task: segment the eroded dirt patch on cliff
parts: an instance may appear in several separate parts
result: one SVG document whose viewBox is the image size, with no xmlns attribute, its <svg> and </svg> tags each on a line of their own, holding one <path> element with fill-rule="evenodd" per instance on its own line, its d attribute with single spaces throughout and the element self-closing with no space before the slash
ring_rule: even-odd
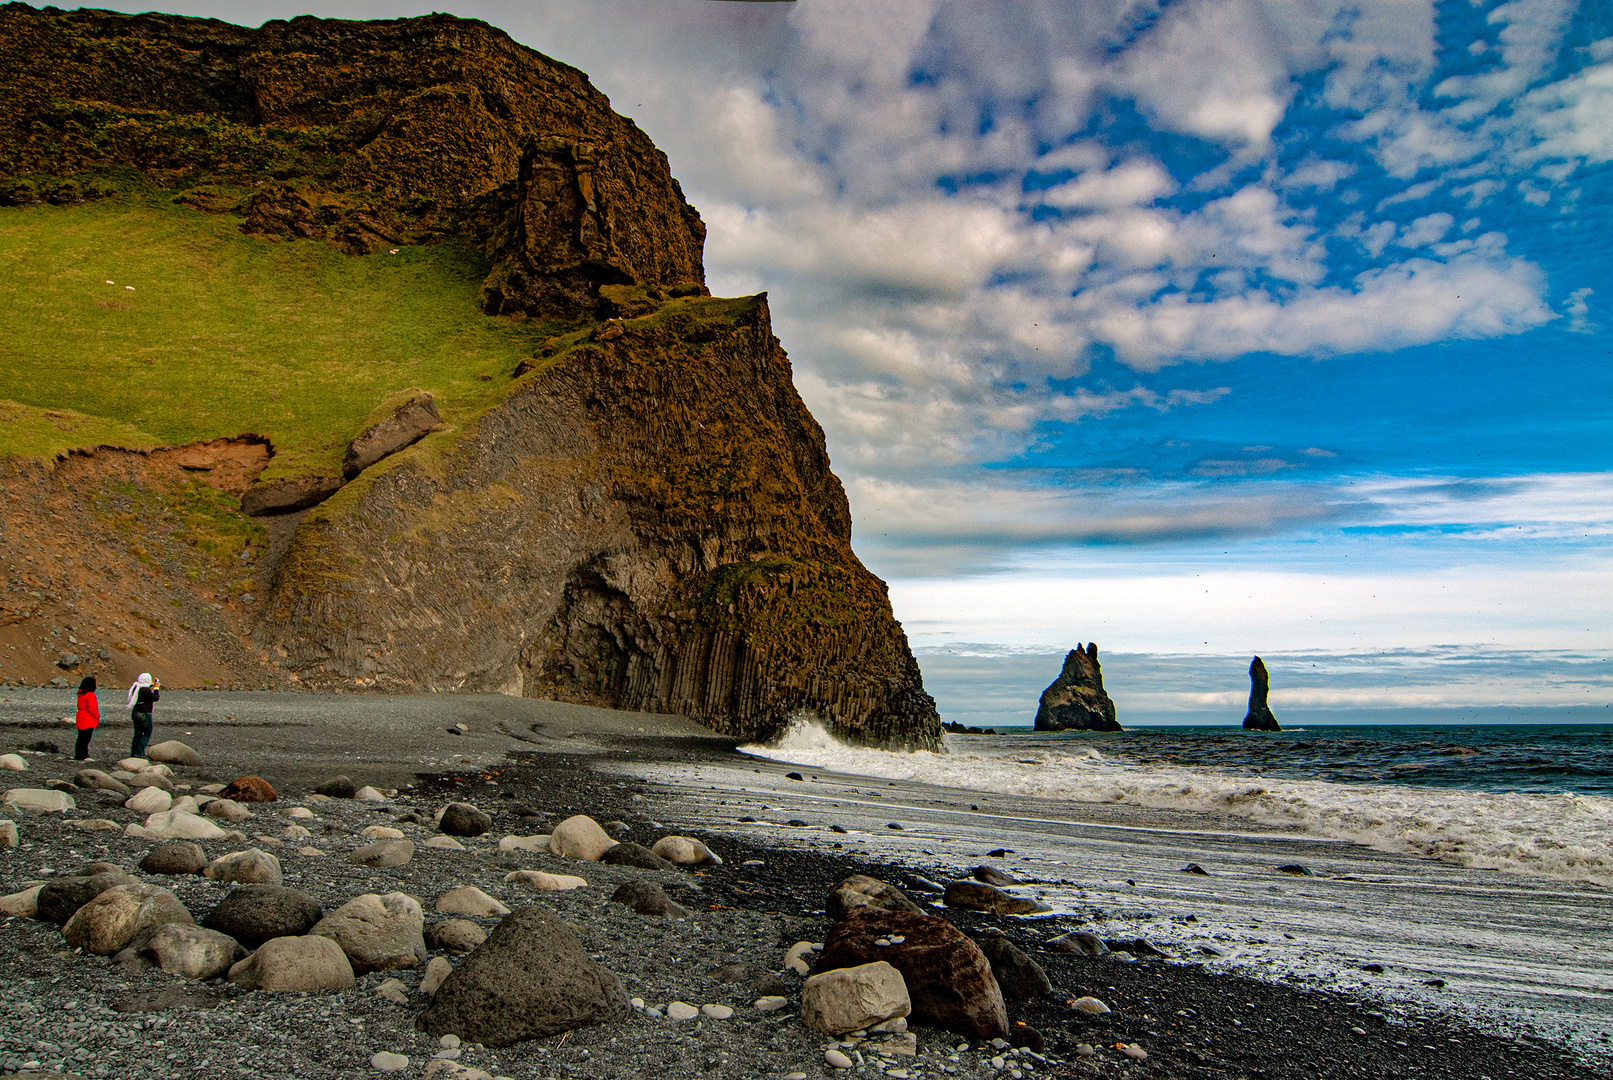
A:
<svg viewBox="0 0 1613 1080">
<path fill-rule="evenodd" d="M 238 496 L 270 460 L 269 446 L 250 435 L 142 453 L 108 448 L 77 452 L 49 465 L 14 458 L 0 463 L 0 570 L 6 587 L 0 594 L 0 681 L 38 684 L 60 677 L 74 683 L 90 673 L 109 684 L 123 685 L 142 671 L 153 671 L 169 686 L 269 686 L 282 681 L 258 660 L 248 644 L 250 611 L 260 592 L 267 537 L 262 527 L 240 513 Z"/>
</svg>

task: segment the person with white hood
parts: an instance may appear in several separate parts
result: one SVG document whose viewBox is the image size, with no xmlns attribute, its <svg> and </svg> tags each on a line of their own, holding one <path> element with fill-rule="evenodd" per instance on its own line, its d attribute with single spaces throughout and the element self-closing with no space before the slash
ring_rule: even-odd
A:
<svg viewBox="0 0 1613 1080">
<path fill-rule="evenodd" d="M 153 727 L 153 706 L 160 698 L 160 681 L 154 680 L 150 673 L 141 673 L 136 681 L 129 689 L 127 699 L 134 730 L 131 744 L 130 757 L 143 758 L 152 735 Z"/>
</svg>

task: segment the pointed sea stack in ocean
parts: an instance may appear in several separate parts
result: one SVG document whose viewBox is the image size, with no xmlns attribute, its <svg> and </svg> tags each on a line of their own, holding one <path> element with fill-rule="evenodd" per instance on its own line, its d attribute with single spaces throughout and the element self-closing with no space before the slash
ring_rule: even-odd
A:
<svg viewBox="0 0 1613 1080">
<path fill-rule="evenodd" d="M 1110 731 L 1123 731 L 1116 719 L 1116 707 L 1104 690 L 1096 643 L 1090 643 L 1083 648 L 1079 646 L 1067 654 L 1060 675 L 1042 694 L 1034 727 L 1039 731 L 1077 730 Z"/>
<path fill-rule="evenodd" d="M 1261 657 L 1255 656 L 1250 666 L 1251 690 L 1248 711 L 1242 725 L 1245 730 L 1280 731 L 1280 727 L 1268 704 L 1269 676 Z"/>
</svg>

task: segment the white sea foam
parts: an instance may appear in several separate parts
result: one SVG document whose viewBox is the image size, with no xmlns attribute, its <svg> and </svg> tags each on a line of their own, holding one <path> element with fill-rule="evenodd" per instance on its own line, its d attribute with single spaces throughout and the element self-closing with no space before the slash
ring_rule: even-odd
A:
<svg viewBox="0 0 1613 1080">
<path fill-rule="evenodd" d="M 817 722 L 798 718 L 776 744 L 741 748 L 752 755 L 852 774 L 1065 801 L 1127 804 L 1160 809 L 1211 811 L 1312 836 L 1358 842 L 1380 850 L 1430 857 L 1462 865 L 1613 886 L 1613 799 L 1585 795 L 1500 793 L 1232 776 L 1201 768 L 1140 766 L 1110 762 L 1092 748 L 1015 748 L 1009 740 L 991 744 L 979 739 L 946 753 L 882 751 L 848 746 L 836 740 Z"/>
</svg>

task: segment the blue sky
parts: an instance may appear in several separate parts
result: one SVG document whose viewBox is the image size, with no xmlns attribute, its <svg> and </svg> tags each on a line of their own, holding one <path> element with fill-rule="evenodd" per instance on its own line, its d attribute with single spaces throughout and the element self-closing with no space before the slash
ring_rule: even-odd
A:
<svg viewBox="0 0 1613 1080">
<path fill-rule="evenodd" d="M 703 0 L 542 0 L 520 4 L 446 4 L 582 69 L 656 140 L 709 225 L 707 273 L 720 294 L 770 290 L 777 329 L 852 499 L 858 553 L 883 577 L 947 711 L 1011 716 L 1013 698 L 941 672 L 957 655 L 1050 657 L 1045 678 L 1021 660 L 999 666 L 1030 708 L 1063 649 L 1093 638 L 1115 655 L 1206 658 L 1130 665 L 1136 714 L 1158 717 L 1227 690 L 1224 656 L 1380 655 L 1386 671 L 1416 653 L 1429 667 L 1414 691 L 1384 680 L 1378 705 L 1471 704 L 1477 684 L 1497 706 L 1538 705 L 1542 671 L 1573 689 L 1545 704 L 1608 705 L 1613 683 L 1564 658 L 1613 656 L 1613 2 L 1606 0 L 1271 0 L 729 3 Z M 407 3 L 177 3 L 172 10 L 250 21 L 305 12 L 363 18 L 408 13 Z M 1454 649 L 1485 661 L 1441 682 Z M 1300 703 L 1274 662 L 1275 701 Z M 1369 679 L 1339 709 L 1370 706 Z"/>
</svg>

